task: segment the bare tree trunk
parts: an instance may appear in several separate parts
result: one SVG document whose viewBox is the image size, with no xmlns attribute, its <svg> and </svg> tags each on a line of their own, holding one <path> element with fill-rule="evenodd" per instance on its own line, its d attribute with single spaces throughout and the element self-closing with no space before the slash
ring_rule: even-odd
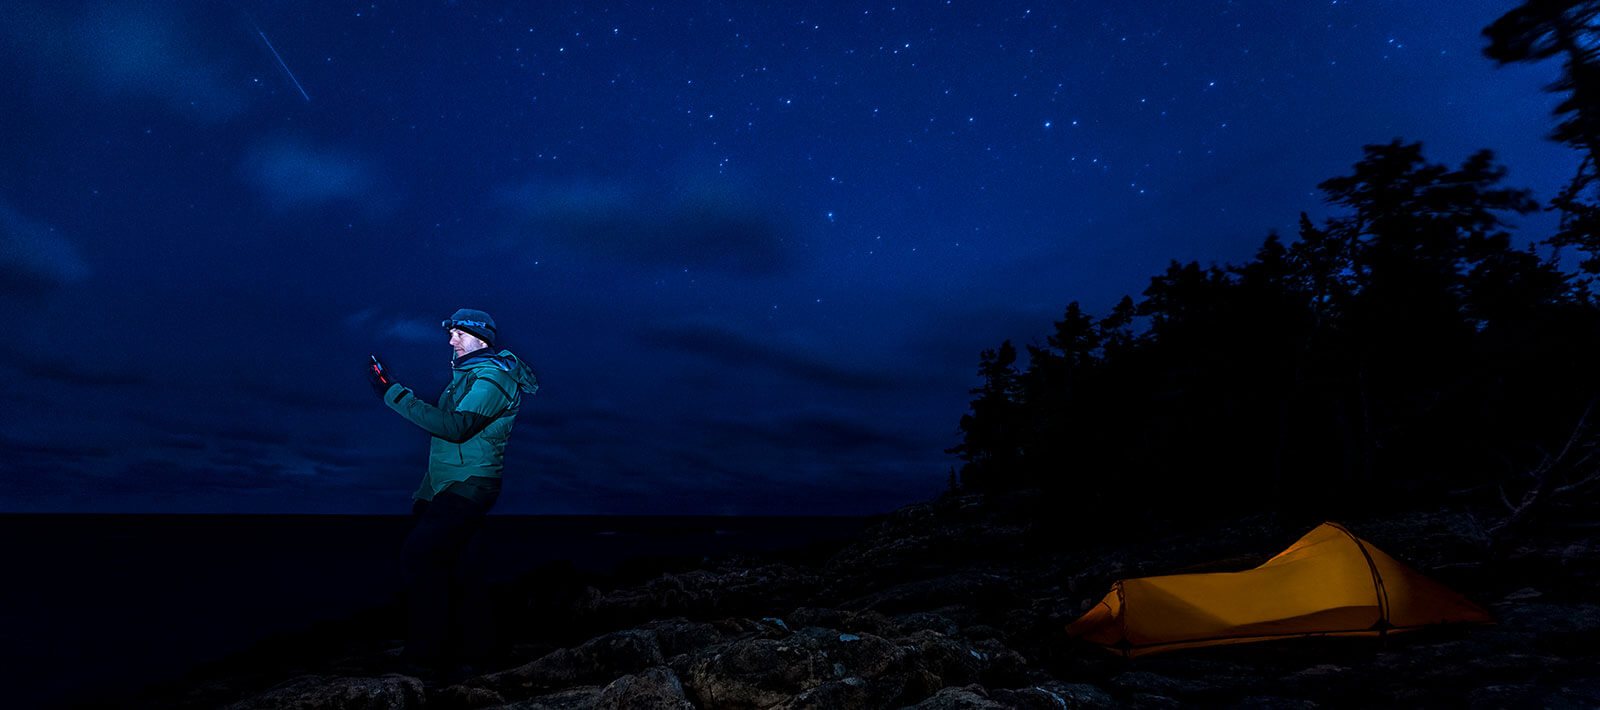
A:
<svg viewBox="0 0 1600 710">
<path fill-rule="evenodd" d="M 1529 474 L 1534 483 L 1515 504 L 1502 493 L 1502 498 L 1510 511 L 1509 515 L 1489 529 L 1490 538 L 1500 543 L 1522 529 L 1552 502 L 1581 491 L 1600 482 L 1600 467 L 1593 466 L 1600 451 L 1594 438 L 1589 433 L 1591 416 L 1596 406 L 1596 400 L 1591 400 L 1562 450 L 1553 456 L 1548 456 Z M 1563 484 L 1564 479 L 1572 482 Z"/>
</svg>

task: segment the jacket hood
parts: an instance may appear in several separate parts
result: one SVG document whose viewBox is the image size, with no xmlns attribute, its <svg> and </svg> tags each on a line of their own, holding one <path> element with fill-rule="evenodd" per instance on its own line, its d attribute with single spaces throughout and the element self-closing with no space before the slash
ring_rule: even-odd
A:
<svg viewBox="0 0 1600 710">
<path fill-rule="evenodd" d="M 458 370 L 468 370 L 486 368 L 495 368 L 509 373 L 524 393 L 531 395 L 536 393 L 538 389 L 537 377 L 529 367 L 508 350 L 502 350 L 497 353 L 492 352 L 487 348 L 467 355 L 453 366 Z"/>
</svg>

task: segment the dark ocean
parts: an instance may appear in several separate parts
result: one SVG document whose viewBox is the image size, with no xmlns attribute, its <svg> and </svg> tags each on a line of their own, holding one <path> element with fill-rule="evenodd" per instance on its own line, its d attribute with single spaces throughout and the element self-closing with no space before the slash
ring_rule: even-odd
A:
<svg viewBox="0 0 1600 710">
<path fill-rule="evenodd" d="M 407 516 L 185 515 L 0 515 L 0 536 L 8 549 L 0 579 L 0 668 L 7 707 L 35 707 L 84 697 L 133 692 L 147 684 L 181 678 L 186 669 L 241 651 L 274 633 L 306 630 L 317 621 L 338 619 L 394 600 L 399 583 L 398 552 L 411 523 Z M 641 555 L 704 555 L 769 551 L 852 535 L 865 525 L 861 518 L 770 517 L 758 518 L 692 517 L 490 516 L 483 541 L 494 579 L 509 579 L 548 561 L 569 560 L 583 569 L 605 573 L 624 560 Z"/>
</svg>

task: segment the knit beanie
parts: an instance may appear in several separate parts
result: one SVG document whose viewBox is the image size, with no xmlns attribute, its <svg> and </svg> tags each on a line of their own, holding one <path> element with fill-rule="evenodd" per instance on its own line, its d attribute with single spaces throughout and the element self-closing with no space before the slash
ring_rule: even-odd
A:
<svg viewBox="0 0 1600 710">
<path fill-rule="evenodd" d="M 472 309 L 459 309 L 448 319 L 443 322 L 442 326 L 446 329 L 458 329 L 471 334 L 482 340 L 488 345 L 493 346 L 496 338 L 496 325 L 491 316 L 484 311 Z"/>
</svg>

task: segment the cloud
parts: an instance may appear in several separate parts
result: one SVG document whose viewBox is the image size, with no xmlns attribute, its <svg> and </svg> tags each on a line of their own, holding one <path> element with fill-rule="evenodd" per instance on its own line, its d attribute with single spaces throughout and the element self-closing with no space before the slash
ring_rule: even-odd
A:
<svg viewBox="0 0 1600 710">
<path fill-rule="evenodd" d="M 308 383 L 308 378 L 303 376 L 296 377 L 264 375 L 240 385 L 241 390 L 266 403 L 303 412 L 332 411 L 343 411 L 362 408 L 370 403 L 371 396 L 366 393 L 365 382 L 357 365 L 349 368 L 344 377 L 334 376 L 330 377 L 321 372 L 314 382 Z M 349 381 L 342 384 L 360 383 L 360 386 L 338 387 L 341 379 Z"/>
<path fill-rule="evenodd" d="M 303 458 L 317 464 L 336 469 L 356 468 L 371 464 L 374 459 L 373 454 L 360 449 L 345 447 L 321 446 L 311 446 L 298 448 L 295 452 Z M 413 468 L 420 465 L 414 457 L 406 456 L 402 463 L 410 464 Z"/>
<path fill-rule="evenodd" d="M 0 201 L 0 297 L 34 299 L 53 289 L 80 281 L 88 275 L 89 269 L 72 243 L 51 229 L 32 221 L 5 203 Z"/>
<path fill-rule="evenodd" d="M 781 227 L 782 219 L 755 200 L 721 187 L 672 189 L 656 195 L 614 184 L 570 183 L 525 186 L 504 192 L 504 200 L 515 208 L 519 231 L 536 246 L 552 245 L 608 261 L 625 261 L 649 267 L 705 269 L 738 274 L 764 276 L 787 272 L 794 267 L 794 239 Z"/>
<path fill-rule="evenodd" d="M 802 347 L 759 340 L 722 326 L 700 321 L 685 321 L 668 324 L 659 324 L 643 332 L 639 337 L 644 343 L 691 352 L 733 367 L 759 367 L 796 377 L 821 385 L 864 391 L 879 391 L 899 388 L 904 384 L 898 376 L 830 361 L 819 355 L 806 353 Z"/>
<path fill-rule="evenodd" d="M 42 356 L 6 347 L 0 347 L 0 363 L 29 374 L 67 384 L 87 386 L 124 386 L 144 383 L 149 379 L 146 375 L 123 367 L 109 368 L 85 364 L 66 355 L 58 352 Z"/>
<path fill-rule="evenodd" d="M 4 449 L 15 457 L 32 460 L 44 457 L 62 459 L 76 462 L 88 459 L 103 459 L 112 455 L 112 450 L 107 447 L 76 442 L 70 444 L 47 442 L 33 442 L 0 436 L 0 443 Z"/>
<path fill-rule="evenodd" d="M 344 323 L 350 329 L 373 333 L 377 338 L 417 343 L 436 344 L 440 343 L 444 332 L 438 324 L 442 321 L 418 318 L 405 318 L 385 315 L 376 309 L 366 309 L 346 317 Z"/>
<path fill-rule="evenodd" d="M 277 429 L 261 427 L 252 428 L 248 427 L 221 427 L 210 432 L 212 437 L 228 441 L 268 446 L 280 446 L 288 443 L 291 438 L 287 432 Z M 247 449 L 232 449 L 242 451 Z"/>
<path fill-rule="evenodd" d="M 136 494 L 157 492 L 208 496 L 223 493 L 258 491 L 277 492 L 311 487 L 315 482 L 304 476 L 295 475 L 285 467 L 272 461 L 219 458 L 197 465 L 184 461 L 158 457 L 149 457 L 133 461 L 108 474 L 86 477 L 83 483 L 97 494 Z"/>
<path fill-rule="evenodd" d="M 205 450 L 209 444 L 201 437 L 170 434 L 157 441 L 156 445 L 163 448 L 183 450 Z"/>
<path fill-rule="evenodd" d="M 177 113 L 206 122 L 224 121 L 245 107 L 243 92 L 229 84 L 227 63 L 202 49 L 196 38 L 206 36 L 191 19 L 171 4 L 122 2 L 71 13 L 49 5 L 20 6 L 7 13 L 7 21 L 0 31 L 0 44 L 12 44 L 23 50 L 32 70 L 51 79 L 57 86 L 64 77 L 75 84 L 85 85 L 105 98 L 144 97 L 156 99 Z"/>
<path fill-rule="evenodd" d="M 333 151 L 318 151 L 288 142 L 262 143 L 251 151 L 242 167 L 246 179 L 265 193 L 267 198 L 280 208 L 291 209 L 312 207 L 333 201 L 360 198 L 372 190 L 376 182 L 366 161 Z"/>
<path fill-rule="evenodd" d="M 931 449 L 927 442 L 881 429 L 859 417 L 836 412 L 809 411 L 784 415 L 774 420 L 765 422 L 742 420 L 724 422 L 728 432 L 737 434 L 740 439 L 761 441 L 774 446 L 786 446 L 811 450 L 824 450 L 835 453 L 892 453 L 912 458 Z"/>
</svg>

